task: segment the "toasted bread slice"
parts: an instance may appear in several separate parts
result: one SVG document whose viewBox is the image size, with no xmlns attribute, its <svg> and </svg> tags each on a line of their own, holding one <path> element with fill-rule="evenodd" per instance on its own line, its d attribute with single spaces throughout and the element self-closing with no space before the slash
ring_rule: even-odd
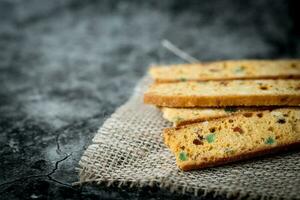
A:
<svg viewBox="0 0 300 200">
<path fill-rule="evenodd" d="M 168 128 L 164 130 L 164 142 L 170 149 L 176 158 L 176 162 L 179 168 L 185 171 L 219 165 L 231 162 L 261 155 L 275 152 L 294 147 L 300 147 L 300 108 L 285 108 L 281 109 L 276 109 L 271 111 L 255 112 L 246 115 L 244 114 L 236 115 L 225 118 L 216 119 L 208 122 L 203 122 L 184 126 L 177 128 Z"/>
<path fill-rule="evenodd" d="M 172 83 L 158 84 L 154 84 L 148 89 L 144 95 L 144 102 L 148 104 L 153 104 L 158 106 L 171 107 L 215 107 L 238 106 L 270 106 L 274 105 L 297 106 L 300 104 L 300 80 L 235 80 L 229 81 L 187 82 Z"/>
<path fill-rule="evenodd" d="M 256 111 L 261 111 L 266 110 L 271 108 L 269 107 L 237 107 L 215 108 L 174 108 L 162 107 L 161 110 L 163 114 L 164 119 L 168 120 L 168 121 L 173 123 L 174 127 L 178 127 L 180 126 L 198 122 L 201 122 L 218 118 L 226 117 L 237 114 L 243 113 L 247 115 L 247 113 L 250 113 Z"/>
<path fill-rule="evenodd" d="M 295 59 L 293 60 L 235 60 L 223 61 L 207 63 L 187 64 L 164 66 L 160 66 L 152 67 L 148 70 L 151 76 L 156 82 L 176 82 L 189 80 L 196 81 L 219 80 L 249 79 L 273 79 L 300 78 L 300 59 Z"/>
</svg>

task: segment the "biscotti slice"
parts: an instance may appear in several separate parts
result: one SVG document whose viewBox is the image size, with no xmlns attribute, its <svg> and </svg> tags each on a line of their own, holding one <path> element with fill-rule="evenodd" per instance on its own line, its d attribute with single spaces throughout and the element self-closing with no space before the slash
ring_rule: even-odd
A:
<svg viewBox="0 0 300 200">
<path fill-rule="evenodd" d="M 188 124 L 214 119 L 223 117 L 227 117 L 236 114 L 245 113 L 249 113 L 255 111 L 262 111 L 270 108 L 266 107 L 237 107 L 215 108 L 174 108 L 162 107 L 161 110 L 163 114 L 164 119 L 169 120 L 167 121 L 172 122 L 175 127 L 177 127 Z"/>
<path fill-rule="evenodd" d="M 252 114 L 242 115 L 244 114 L 213 120 L 208 122 L 204 122 L 188 125 L 178 128 L 169 128 L 164 130 L 164 142 L 170 149 L 175 156 L 177 165 L 184 171 L 214 166 L 261 155 L 278 151 L 291 147 L 300 147 L 300 108 L 292 109 L 277 109 L 272 111 L 254 112 Z"/>
<path fill-rule="evenodd" d="M 171 107 L 215 107 L 238 106 L 259 106 L 282 105 L 287 105 L 296 106 L 300 104 L 300 80 L 234 80 L 232 81 L 219 81 L 197 82 L 180 82 L 176 83 L 154 84 L 148 89 L 144 95 L 144 102 L 148 104 L 153 104 L 158 106 Z"/>
<path fill-rule="evenodd" d="M 177 65 L 152 67 L 148 70 L 151 76 L 156 82 L 175 82 L 189 80 L 197 81 L 218 80 L 248 79 L 259 79 L 296 78 L 300 78 L 300 62 L 299 58 L 294 60 L 237 60 L 213 62 L 209 63 L 185 64 Z"/>
</svg>

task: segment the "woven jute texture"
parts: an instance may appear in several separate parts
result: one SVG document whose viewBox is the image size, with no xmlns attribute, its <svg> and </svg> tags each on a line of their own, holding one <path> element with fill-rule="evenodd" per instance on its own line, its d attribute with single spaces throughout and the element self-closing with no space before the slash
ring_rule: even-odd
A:
<svg viewBox="0 0 300 200">
<path fill-rule="evenodd" d="M 93 144 L 89 146 L 83 155 L 79 163 L 80 167 L 80 177 L 79 184 L 87 183 L 100 184 L 116 184 L 120 186 L 125 185 L 139 187 L 155 185 L 162 188 L 181 193 L 192 193 L 195 195 L 205 195 L 209 193 L 225 195 L 229 197 L 264 198 L 273 198 L 300 199 L 300 152 L 292 152 L 264 157 L 213 168 L 188 172 L 182 172 L 176 166 L 174 157 L 166 147 L 163 142 L 162 133 L 163 128 L 173 126 L 163 119 L 158 109 L 152 106 L 144 105 L 142 99 L 143 93 L 150 82 L 150 77 L 144 77 L 135 88 L 133 96 L 110 117 L 103 125 L 93 139 Z"/>
</svg>

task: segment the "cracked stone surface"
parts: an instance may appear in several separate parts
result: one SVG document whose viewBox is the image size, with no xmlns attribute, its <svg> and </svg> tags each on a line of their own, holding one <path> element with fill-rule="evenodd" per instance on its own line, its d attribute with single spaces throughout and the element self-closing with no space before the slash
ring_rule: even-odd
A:
<svg viewBox="0 0 300 200">
<path fill-rule="evenodd" d="M 296 1 L 225 1 L 170 1 L 106 1 L 54 0 L 50 1 L 30 0 L 23 1 L 15 0 L 1 0 L 0 5 L 0 168 L 0 199 L 154 199 L 180 199 L 192 196 L 175 194 L 155 188 L 124 188 L 97 186 L 72 187 L 71 184 L 79 179 L 76 169 L 81 155 L 90 143 L 96 131 L 103 122 L 114 110 L 128 99 L 137 80 L 142 77 L 151 63 L 179 63 L 183 61 L 162 47 L 160 41 L 165 38 L 200 60 L 251 58 L 295 58 L 300 56 L 299 18 L 296 9 L 300 4 Z"/>
</svg>

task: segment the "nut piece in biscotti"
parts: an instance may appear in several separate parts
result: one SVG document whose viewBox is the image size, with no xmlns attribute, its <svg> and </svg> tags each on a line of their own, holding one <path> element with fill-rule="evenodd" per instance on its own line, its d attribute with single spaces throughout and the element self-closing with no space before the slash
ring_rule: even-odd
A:
<svg viewBox="0 0 300 200">
<path fill-rule="evenodd" d="M 247 116 L 247 114 L 251 115 L 251 112 L 256 111 L 261 111 L 266 110 L 271 108 L 267 107 L 236 107 L 214 108 L 174 108 L 162 107 L 161 110 L 163 114 L 163 118 L 173 123 L 174 126 L 177 127 L 188 124 L 205 121 L 229 116 L 238 114 L 243 113 Z"/>
<path fill-rule="evenodd" d="M 247 79 L 273 79 L 296 78 L 300 78 L 300 59 L 293 60 L 236 60 L 222 61 L 207 63 L 186 64 L 166 66 L 158 66 L 150 68 L 149 73 L 153 79 L 157 82 L 175 82 L 191 80 L 196 81 L 219 80 Z"/>
<path fill-rule="evenodd" d="M 144 95 L 144 102 L 148 104 L 153 104 L 158 106 L 171 107 L 215 107 L 238 106 L 260 106 L 283 105 L 297 106 L 300 105 L 300 80 L 235 80 L 231 81 L 219 81 L 197 82 L 182 82 L 174 83 L 154 84 L 148 89 Z"/>
<path fill-rule="evenodd" d="M 218 119 L 207 122 L 202 122 L 184 126 L 177 128 L 168 128 L 164 130 L 164 142 L 175 156 L 178 167 L 185 171 L 219 165 L 239 160 L 245 159 L 279 151 L 294 147 L 300 147 L 300 108 L 283 108 L 270 111 L 256 112 L 247 115 L 243 114 Z"/>
</svg>

